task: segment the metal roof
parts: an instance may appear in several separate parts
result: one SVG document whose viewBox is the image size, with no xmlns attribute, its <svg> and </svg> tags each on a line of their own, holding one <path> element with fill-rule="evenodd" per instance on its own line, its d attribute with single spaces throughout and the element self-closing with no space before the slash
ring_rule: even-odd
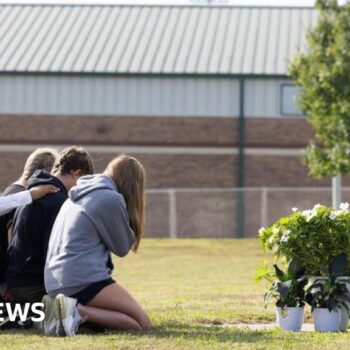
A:
<svg viewBox="0 0 350 350">
<path fill-rule="evenodd" d="M 288 60 L 299 50 L 305 49 L 305 31 L 316 21 L 317 11 L 309 8 L 234 7 L 168 6 L 77 5 L 0 5 L 0 72 L 36 73 L 141 74 L 154 74 L 277 75 L 286 75 Z"/>
</svg>

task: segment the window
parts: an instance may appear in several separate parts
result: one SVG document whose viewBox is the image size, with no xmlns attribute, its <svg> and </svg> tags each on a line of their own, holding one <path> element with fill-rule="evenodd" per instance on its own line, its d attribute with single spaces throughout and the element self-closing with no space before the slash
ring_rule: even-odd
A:
<svg viewBox="0 0 350 350">
<path fill-rule="evenodd" d="M 302 116 L 303 114 L 300 109 L 296 106 L 296 99 L 299 93 L 300 89 L 296 86 L 292 84 L 283 84 L 281 87 L 281 113 L 282 115 L 291 116 Z"/>
</svg>

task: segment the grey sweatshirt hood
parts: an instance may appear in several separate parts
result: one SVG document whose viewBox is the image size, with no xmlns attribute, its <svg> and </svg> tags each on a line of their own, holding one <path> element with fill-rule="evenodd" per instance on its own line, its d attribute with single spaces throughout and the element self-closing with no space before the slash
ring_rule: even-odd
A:
<svg viewBox="0 0 350 350">
<path fill-rule="evenodd" d="M 109 190 L 118 191 L 117 187 L 113 180 L 109 177 L 105 175 L 99 174 L 101 175 L 92 175 L 84 176 L 78 179 L 77 185 L 72 188 L 69 193 L 69 196 L 72 201 L 75 202 L 79 200 L 83 197 L 94 191 L 98 190 L 102 190 L 104 189 Z"/>
</svg>

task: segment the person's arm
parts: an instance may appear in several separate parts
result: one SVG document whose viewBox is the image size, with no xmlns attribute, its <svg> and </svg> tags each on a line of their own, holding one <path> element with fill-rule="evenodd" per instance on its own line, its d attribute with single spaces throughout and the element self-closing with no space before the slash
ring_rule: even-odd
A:
<svg viewBox="0 0 350 350">
<path fill-rule="evenodd" d="M 28 191 L 21 191 L 23 192 L 16 193 L 11 195 L 0 197 L 0 216 L 4 215 L 16 208 L 25 205 L 30 204 L 32 201 L 32 197 L 30 192 Z"/>
<path fill-rule="evenodd" d="M 99 233 L 102 240 L 109 250 L 110 250 L 119 257 L 123 257 L 128 254 L 133 245 L 135 240 L 135 236 L 133 231 L 129 224 L 129 219 L 125 205 L 126 204 L 116 203 L 109 199 L 109 203 L 107 205 L 104 209 L 104 214 L 97 226 L 99 229 Z"/>
<path fill-rule="evenodd" d="M 34 200 L 40 199 L 49 193 L 53 193 L 58 191 L 59 189 L 52 185 L 41 185 L 33 187 L 29 190 L 19 192 L 11 195 L 5 196 L 0 197 L 0 216 L 4 215 L 8 213 L 14 209 L 18 207 L 30 204 Z"/>
</svg>

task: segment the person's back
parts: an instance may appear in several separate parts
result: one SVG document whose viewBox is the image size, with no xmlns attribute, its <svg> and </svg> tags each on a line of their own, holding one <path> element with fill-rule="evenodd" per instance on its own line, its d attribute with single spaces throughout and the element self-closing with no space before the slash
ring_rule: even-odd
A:
<svg viewBox="0 0 350 350">
<path fill-rule="evenodd" d="M 45 170 L 50 172 L 53 166 L 58 153 L 55 149 L 49 148 L 39 148 L 30 154 L 26 161 L 22 174 L 18 180 L 7 187 L 2 194 L 2 196 L 6 196 L 26 190 L 28 185 L 28 181 L 35 171 L 40 170 Z M 12 211 L 0 217 L 0 283 L 4 283 L 7 266 L 6 261 L 6 254 L 8 247 L 8 238 L 12 232 L 12 226 L 13 218 L 15 214 L 15 210 Z"/>
<path fill-rule="evenodd" d="M 48 294 L 53 297 L 60 293 L 67 295 L 75 294 L 94 282 L 104 280 L 110 277 L 113 266 L 109 256 L 110 251 L 121 257 L 127 254 L 133 245 L 135 237 L 133 232 L 129 225 L 126 205 L 123 197 L 118 191 L 112 179 L 104 175 L 84 176 L 73 189 L 59 214 L 53 227 L 45 271 L 45 285 Z"/>
<path fill-rule="evenodd" d="M 17 209 L 14 218 L 13 236 L 10 242 L 7 255 L 8 256 L 7 285 L 10 291 L 11 296 L 17 296 L 17 288 L 30 287 L 34 285 L 43 286 L 44 282 L 43 280 L 42 267 L 45 261 L 48 242 L 53 224 L 58 213 L 62 205 L 67 198 L 67 191 L 63 183 L 56 177 L 44 171 L 37 171 L 29 181 L 29 188 L 33 187 L 40 184 L 51 184 L 60 189 L 60 191 L 49 195 L 31 204 Z M 39 290 L 40 295 L 43 292 Z"/>
<path fill-rule="evenodd" d="M 29 188 L 39 184 L 51 184 L 59 188 L 59 192 L 51 194 L 34 203 L 17 209 L 14 219 L 13 235 L 9 245 L 7 256 L 8 260 L 7 281 L 11 300 L 20 303 L 40 301 L 45 293 L 44 280 L 43 276 L 47 249 L 52 227 L 62 205 L 67 198 L 67 193 L 71 187 L 75 185 L 77 180 L 80 176 L 92 173 L 93 171 L 92 161 L 89 155 L 83 148 L 71 147 L 62 151 L 55 164 L 53 170 L 53 175 L 43 171 L 37 172 L 30 180 Z"/>
</svg>

